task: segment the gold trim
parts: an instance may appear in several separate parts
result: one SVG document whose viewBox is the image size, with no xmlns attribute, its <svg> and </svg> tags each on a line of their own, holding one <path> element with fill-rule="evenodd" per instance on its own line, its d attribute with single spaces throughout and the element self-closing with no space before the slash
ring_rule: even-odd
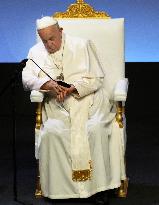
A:
<svg viewBox="0 0 159 205">
<path fill-rule="evenodd" d="M 40 198 L 43 197 L 42 191 L 41 188 L 40 179 L 39 166 L 39 160 L 37 160 L 37 171 L 36 184 L 35 196 L 36 198 Z"/>
<path fill-rule="evenodd" d="M 117 107 L 116 120 L 118 123 L 120 128 L 123 128 L 124 127 L 123 122 L 123 117 L 122 116 L 124 112 L 124 107 L 122 106 L 122 102 L 117 102 L 117 106 L 116 104 Z"/>
<path fill-rule="evenodd" d="M 111 18 L 106 12 L 100 11 L 102 12 L 95 11 L 93 7 L 92 7 L 88 4 L 83 1 L 85 0 L 76 0 L 76 3 L 70 5 L 66 11 L 67 12 L 57 12 L 54 14 L 53 15 L 54 18 L 102 18 L 107 19 Z"/>
<path fill-rule="evenodd" d="M 79 170 L 77 171 L 73 170 L 72 176 L 72 180 L 75 181 L 84 181 L 92 179 L 91 178 L 91 170 L 87 169 L 89 170 Z"/>
<path fill-rule="evenodd" d="M 92 174 L 92 161 L 89 161 L 90 167 L 90 169 L 82 170 L 73 170 L 72 173 L 72 180 L 77 182 L 78 180 L 78 182 L 82 181 L 91 180 Z"/>
<path fill-rule="evenodd" d="M 37 176 L 37 180 L 39 180 L 35 183 L 37 183 L 36 186 L 35 197 L 38 198 L 42 198 L 43 196 L 40 183 L 40 176 Z"/>
<path fill-rule="evenodd" d="M 129 179 L 128 178 L 126 179 L 121 181 L 121 185 L 118 189 L 117 192 L 117 196 L 121 198 L 126 198 L 127 197 L 128 187 L 128 183 Z"/>
</svg>

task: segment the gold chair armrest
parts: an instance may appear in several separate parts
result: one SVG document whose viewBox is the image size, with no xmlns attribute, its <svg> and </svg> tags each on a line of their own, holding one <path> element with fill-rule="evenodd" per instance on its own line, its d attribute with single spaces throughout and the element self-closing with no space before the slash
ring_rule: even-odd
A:
<svg viewBox="0 0 159 205">
<path fill-rule="evenodd" d="M 123 106 L 121 101 L 120 101 L 116 103 L 116 111 L 117 109 L 116 116 L 116 120 L 118 123 L 120 128 L 123 128 L 124 127 L 123 122 L 123 115 L 125 112 L 125 107 Z"/>
<path fill-rule="evenodd" d="M 37 103 L 36 114 L 36 127 L 35 125 L 36 129 L 40 129 L 42 122 L 42 103 L 40 102 Z"/>
</svg>

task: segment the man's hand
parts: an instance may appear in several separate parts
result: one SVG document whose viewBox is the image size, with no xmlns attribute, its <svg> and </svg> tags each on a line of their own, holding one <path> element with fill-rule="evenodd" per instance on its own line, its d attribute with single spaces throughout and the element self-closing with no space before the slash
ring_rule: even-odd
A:
<svg viewBox="0 0 159 205">
<path fill-rule="evenodd" d="M 40 89 L 45 90 L 47 90 L 53 92 L 55 94 L 57 101 L 62 102 L 64 102 L 65 98 L 72 94 L 73 92 L 77 92 L 76 88 L 75 88 L 72 84 L 70 88 L 68 88 L 58 85 L 56 81 L 51 80 L 49 81 L 48 81 L 42 85 Z"/>
<path fill-rule="evenodd" d="M 60 93 L 61 91 L 62 93 L 63 88 L 62 90 L 61 86 L 58 85 L 56 81 L 51 80 L 49 81 L 48 81 L 42 85 L 40 89 L 44 90 L 48 90 L 53 92 L 55 95 L 59 95 Z"/>
<path fill-rule="evenodd" d="M 70 95 L 75 92 L 77 92 L 76 88 L 75 88 L 72 84 L 70 88 L 62 87 L 64 86 L 59 86 L 61 90 L 62 89 L 62 91 L 60 91 L 60 92 L 57 96 L 57 100 L 60 102 L 64 102 L 64 99 Z"/>
</svg>

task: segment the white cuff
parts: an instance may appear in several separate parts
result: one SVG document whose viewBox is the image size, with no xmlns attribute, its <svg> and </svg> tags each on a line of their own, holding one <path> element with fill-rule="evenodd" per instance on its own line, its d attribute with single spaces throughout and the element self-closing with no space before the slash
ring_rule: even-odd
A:
<svg viewBox="0 0 159 205">
<path fill-rule="evenodd" d="M 34 85 L 34 90 L 40 90 L 41 86 L 45 83 L 49 81 L 51 79 L 49 77 L 45 77 L 43 78 L 39 78 L 37 82 L 36 83 L 35 87 Z"/>
</svg>

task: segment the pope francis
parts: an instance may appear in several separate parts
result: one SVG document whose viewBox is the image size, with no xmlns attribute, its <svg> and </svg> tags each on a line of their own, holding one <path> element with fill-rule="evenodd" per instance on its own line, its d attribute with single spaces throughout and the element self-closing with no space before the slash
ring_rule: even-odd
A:
<svg viewBox="0 0 159 205">
<path fill-rule="evenodd" d="M 40 180 L 43 196 L 53 199 L 80 198 L 86 198 L 96 194 L 94 204 L 108 204 L 108 200 L 106 196 L 106 191 L 120 186 L 120 178 L 113 183 L 111 171 L 111 167 L 109 145 L 109 139 L 111 131 L 111 123 L 115 116 L 110 111 L 112 107 L 107 94 L 102 85 L 103 84 L 104 74 L 93 43 L 88 39 L 83 39 L 65 34 L 56 20 L 51 17 L 46 16 L 36 21 L 37 31 L 41 39 L 41 41 L 32 47 L 29 51 L 28 58 L 30 59 L 23 70 L 22 75 L 23 84 L 26 89 L 33 90 L 43 90 L 45 96 L 43 104 L 42 117 L 43 121 L 38 138 L 39 148 L 38 152 L 40 176 Z M 70 85 L 68 87 L 62 86 L 58 81 L 62 81 Z M 33 62 L 35 62 L 46 72 L 44 72 Z"/>
</svg>

